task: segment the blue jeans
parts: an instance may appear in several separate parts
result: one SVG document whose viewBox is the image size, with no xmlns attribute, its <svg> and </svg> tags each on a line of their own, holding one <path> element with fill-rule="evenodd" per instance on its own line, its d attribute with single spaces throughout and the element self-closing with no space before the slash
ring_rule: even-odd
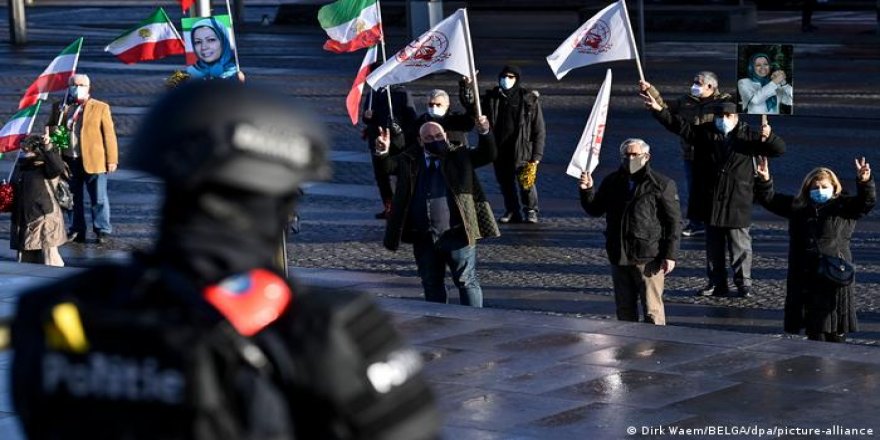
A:
<svg viewBox="0 0 880 440">
<path fill-rule="evenodd" d="M 68 223 L 71 224 L 70 231 L 78 233 L 81 237 L 85 237 L 86 227 L 84 205 L 84 192 L 87 191 L 89 196 L 93 231 L 109 234 L 113 232 L 110 222 L 110 208 L 107 187 L 107 173 L 89 174 L 85 172 L 81 158 L 73 159 L 65 156 L 64 160 L 70 167 L 71 173 L 70 186 L 73 194 L 74 204 L 73 210 L 68 212 Z"/>
<path fill-rule="evenodd" d="M 476 250 L 474 246 L 465 245 L 448 249 L 435 245 L 430 236 L 426 234 L 415 240 L 413 244 L 414 255 L 424 291 L 426 301 L 431 302 L 447 303 L 447 294 L 444 281 L 447 265 L 452 273 L 453 282 L 458 289 L 461 304 L 477 307 L 482 307 L 482 291 L 476 273 Z"/>
</svg>

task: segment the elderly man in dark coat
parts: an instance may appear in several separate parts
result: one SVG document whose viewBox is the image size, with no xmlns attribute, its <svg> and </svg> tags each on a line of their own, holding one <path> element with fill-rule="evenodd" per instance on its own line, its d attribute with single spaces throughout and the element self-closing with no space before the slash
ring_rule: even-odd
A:
<svg viewBox="0 0 880 440">
<path fill-rule="evenodd" d="M 403 136 L 397 136 L 393 141 L 388 130 L 383 130 L 376 141 L 376 154 L 380 156 L 387 171 L 398 177 L 390 217 L 387 223 L 384 244 L 386 248 L 393 251 L 398 249 L 401 241 L 413 244 L 414 254 L 427 301 L 446 303 L 447 297 L 444 282 L 446 266 L 452 271 L 453 281 L 459 290 L 461 304 L 482 307 L 482 292 L 476 273 L 476 239 L 498 236 L 499 230 L 475 172 L 476 168 L 492 163 L 496 155 L 496 147 L 486 116 L 481 116 L 478 121 L 479 143 L 475 149 L 464 148 L 459 144 L 450 143 L 442 126 L 435 122 L 426 122 L 420 129 L 418 142 L 394 157 L 388 154 L 392 142 L 403 142 Z"/>
</svg>

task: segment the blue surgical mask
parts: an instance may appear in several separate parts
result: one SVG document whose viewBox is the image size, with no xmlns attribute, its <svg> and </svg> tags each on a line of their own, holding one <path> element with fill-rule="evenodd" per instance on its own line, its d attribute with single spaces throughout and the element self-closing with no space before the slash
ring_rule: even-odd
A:
<svg viewBox="0 0 880 440">
<path fill-rule="evenodd" d="M 502 89 L 507 90 L 508 90 L 513 87 L 516 82 L 516 78 L 503 77 L 499 79 L 499 84 Z"/>
<path fill-rule="evenodd" d="M 701 85 L 694 83 L 691 87 L 690 92 L 692 96 L 696 97 L 700 97 L 702 93 L 702 86 L 699 86 Z"/>
<path fill-rule="evenodd" d="M 822 204 L 828 202 L 833 196 L 833 188 L 815 188 L 810 190 L 810 197 L 814 202 L 818 204 Z"/>
<path fill-rule="evenodd" d="M 716 128 L 724 134 L 726 135 L 730 133 L 735 127 L 736 123 L 728 120 L 718 115 L 714 120 Z"/>
</svg>

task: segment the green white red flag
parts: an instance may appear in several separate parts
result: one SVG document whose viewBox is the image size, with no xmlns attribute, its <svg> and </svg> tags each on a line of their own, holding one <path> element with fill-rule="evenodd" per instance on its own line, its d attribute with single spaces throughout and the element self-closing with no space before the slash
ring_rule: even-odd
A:
<svg viewBox="0 0 880 440">
<path fill-rule="evenodd" d="M 50 92 L 60 91 L 65 90 L 68 86 L 68 80 L 75 72 L 80 52 L 84 38 L 80 37 L 64 49 L 49 65 L 43 72 L 27 89 L 19 104 L 19 109 L 23 109 L 32 105 L 41 99 L 45 100 Z"/>
<path fill-rule="evenodd" d="M 370 71 L 370 67 L 377 59 L 377 46 L 373 46 L 367 50 L 351 89 L 346 100 L 346 106 L 353 125 L 357 125 L 360 103 L 366 78 Z"/>
<path fill-rule="evenodd" d="M 145 61 L 157 60 L 172 55 L 185 55 L 183 40 L 173 25 L 163 8 L 159 7 L 146 19 L 142 21 L 135 27 L 122 34 L 105 47 L 105 52 L 110 52 L 126 64 L 130 64 Z"/>
<path fill-rule="evenodd" d="M 0 153 L 4 153 L 18 149 L 21 141 L 29 134 L 34 123 L 35 118 L 38 113 L 41 102 L 39 100 L 34 104 L 25 108 L 14 114 L 10 119 L 0 130 Z"/>
<path fill-rule="evenodd" d="M 382 38 L 381 18 L 378 0 L 337 0 L 337 1 L 321 7 L 318 14 L 318 21 L 330 38 L 322 47 L 326 50 L 337 53 L 351 52 L 364 48 L 369 48 L 379 43 Z"/>
</svg>

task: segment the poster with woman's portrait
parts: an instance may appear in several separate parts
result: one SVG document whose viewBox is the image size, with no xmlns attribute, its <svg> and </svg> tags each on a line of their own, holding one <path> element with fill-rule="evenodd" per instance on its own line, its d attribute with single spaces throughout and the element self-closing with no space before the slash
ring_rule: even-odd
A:
<svg viewBox="0 0 880 440">
<path fill-rule="evenodd" d="M 765 44 L 763 45 L 738 45 L 737 68 L 737 96 L 738 108 L 741 113 L 756 114 L 793 114 L 793 86 L 794 82 L 793 65 L 793 45 Z"/>
<path fill-rule="evenodd" d="M 194 79 L 218 79 L 235 77 L 238 70 L 236 65 L 235 42 L 230 18 L 227 14 L 209 17 L 182 18 L 182 26 L 188 67 L 187 71 Z"/>
</svg>

